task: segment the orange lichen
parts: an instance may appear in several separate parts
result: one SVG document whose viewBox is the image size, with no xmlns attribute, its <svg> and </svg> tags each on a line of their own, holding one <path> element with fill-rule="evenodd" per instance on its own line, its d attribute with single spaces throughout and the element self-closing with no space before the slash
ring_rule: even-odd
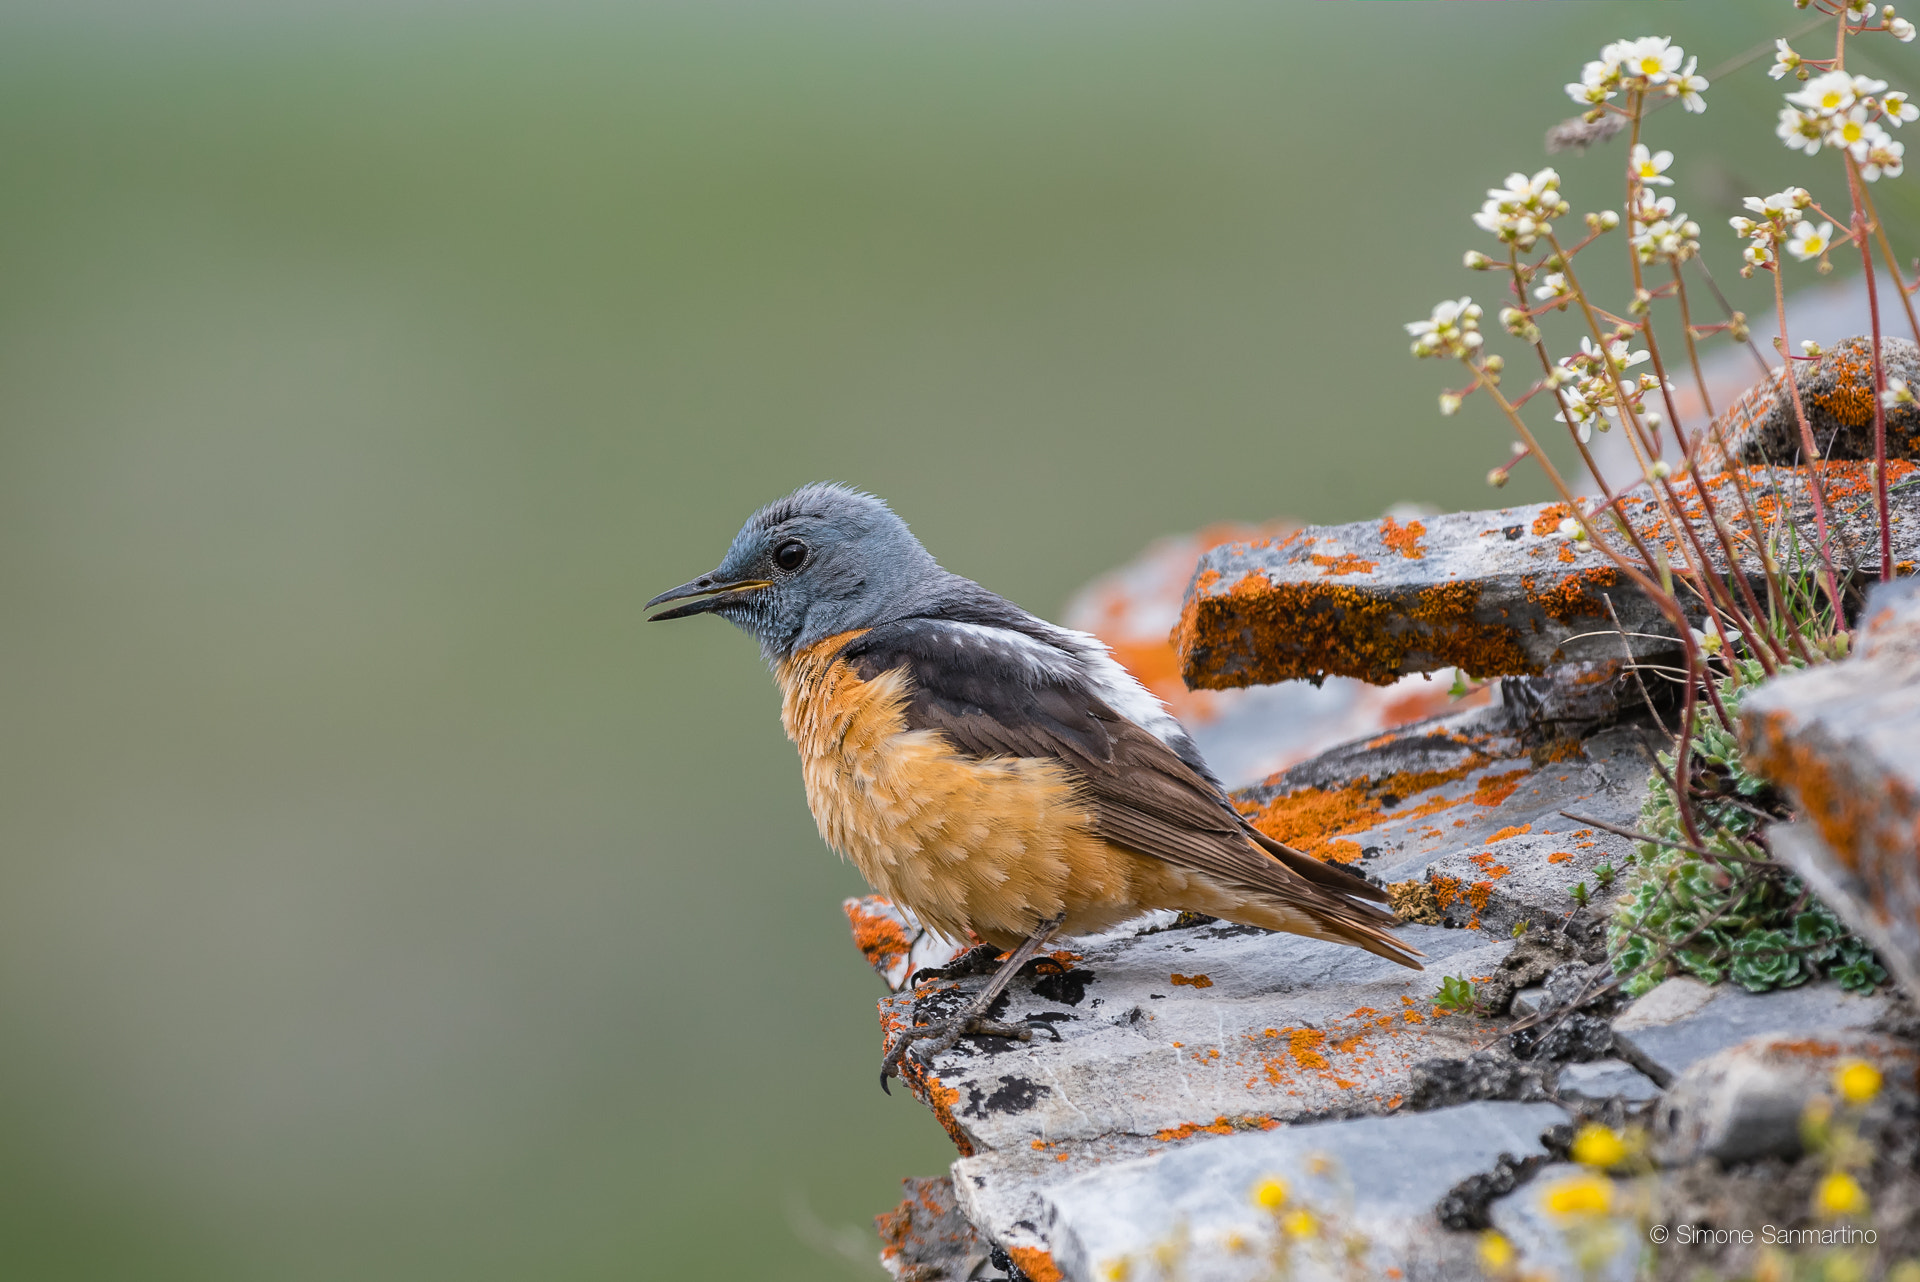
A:
<svg viewBox="0 0 1920 1282">
<path fill-rule="evenodd" d="M 1425 549 L 1421 547 L 1419 541 L 1427 533 L 1424 524 L 1418 520 L 1412 520 L 1404 527 L 1399 526 L 1393 517 L 1387 516 L 1380 525 L 1380 536 L 1385 546 L 1400 552 L 1404 559 L 1424 559 Z"/>
<path fill-rule="evenodd" d="M 1556 532 L 1562 521 L 1573 516 L 1572 508 L 1564 502 L 1557 502 L 1549 505 L 1536 516 L 1531 525 L 1531 532 L 1536 536 L 1546 536 Z"/>
<path fill-rule="evenodd" d="M 1170 975 L 1171 983 L 1175 986 L 1189 986 L 1199 989 L 1210 988 L 1214 982 L 1205 974 L 1196 974 L 1190 977 L 1176 972 Z"/>
<path fill-rule="evenodd" d="M 869 911 L 866 900 L 847 900 L 843 906 L 852 928 L 855 943 L 871 965 L 884 973 L 895 961 L 908 955 L 912 945 L 898 921 L 884 913 Z M 876 896 L 870 898 L 879 903 L 888 902 Z"/>
<path fill-rule="evenodd" d="M 1524 825 L 1503 827 L 1487 838 L 1487 843 L 1491 844 L 1517 836 L 1529 834 L 1532 830 L 1531 822 Z"/>
<path fill-rule="evenodd" d="M 1005 1249 L 1007 1254 L 1031 1282 L 1064 1282 L 1064 1275 L 1055 1263 L 1050 1253 L 1042 1248 L 1021 1246 L 1010 1246 Z"/>
<path fill-rule="evenodd" d="M 1790 715 L 1777 710 L 1743 720 L 1743 735 L 1751 769 L 1779 783 L 1790 784 L 1807 817 L 1811 819 L 1837 858 L 1872 889 L 1874 911 L 1885 915 L 1884 887 L 1900 884 L 1908 876 L 1915 833 L 1920 831 L 1920 798 L 1898 780 L 1881 776 L 1862 777 L 1846 766 L 1844 758 L 1817 751 L 1798 730 Z"/>
<path fill-rule="evenodd" d="M 1569 851 L 1557 851 L 1549 854 L 1547 861 L 1551 864 L 1558 864 L 1572 860 L 1574 857 L 1573 853 Z"/>
<path fill-rule="evenodd" d="M 1192 592 L 1174 634 L 1184 679 L 1194 688 L 1224 688 L 1327 675 L 1351 676 L 1376 684 L 1389 684 L 1406 671 L 1454 665 L 1481 677 L 1539 674 L 1541 666 L 1528 659 L 1515 626 L 1478 619 L 1481 584 L 1457 581 L 1387 592 L 1324 581 L 1274 583 L 1258 571 L 1249 573 L 1225 593 Z"/>
<path fill-rule="evenodd" d="M 1606 613 L 1606 600 L 1589 589 L 1616 588 L 1621 578 L 1614 566 L 1597 566 L 1587 570 L 1565 575 L 1550 587 L 1541 587 L 1533 576 L 1522 577 L 1521 584 L 1529 602 L 1537 606 L 1550 618 L 1564 625 L 1571 625 L 1576 619 L 1587 616 L 1604 617 Z"/>
<path fill-rule="evenodd" d="M 1303 1028 L 1287 1030 L 1287 1038 L 1290 1052 L 1295 1062 L 1303 1068 L 1326 1068 L 1329 1062 L 1319 1050 L 1326 1043 L 1326 1034 L 1320 1030 Z"/>
<path fill-rule="evenodd" d="M 1385 810 L 1409 798 L 1463 778 L 1481 763 L 1477 759 L 1455 769 L 1423 772 L 1396 772 L 1376 781 L 1365 777 L 1337 788 L 1307 787 L 1276 798 L 1249 815 L 1250 821 L 1264 834 L 1327 861 L 1352 864 L 1363 854 L 1360 844 L 1350 838 L 1388 820 Z M 1419 819 L 1459 802 L 1440 798 L 1395 814 L 1394 819 Z"/>
<path fill-rule="evenodd" d="M 1272 1130 L 1280 1125 L 1279 1120 L 1269 1115 L 1249 1115 L 1237 1117 L 1218 1115 L 1211 1124 L 1188 1122 L 1175 1127 L 1161 1129 L 1155 1133 L 1155 1138 L 1162 1141 L 1184 1140 L 1200 1133 L 1226 1135 L 1239 1131 Z"/>
<path fill-rule="evenodd" d="M 1532 772 L 1524 768 L 1485 776 L 1477 783 L 1471 798 L 1474 804 L 1485 807 L 1497 806 L 1506 801 Z"/>
<path fill-rule="evenodd" d="M 1360 573 L 1373 573 L 1377 562 L 1362 558 L 1353 553 L 1344 553 L 1337 557 L 1313 553 L 1310 558 L 1312 563 L 1321 569 L 1322 576 L 1339 576 Z"/>
<path fill-rule="evenodd" d="M 900 1067 L 901 1076 L 916 1097 L 926 1105 L 949 1136 L 962 1156 L 973 1156 L 976 1150 L 959 1124 L 953 1110 L 960 1097 L 958 1089 L 947 1086 L 910 1055 L 903 1057 Z"/>
</svg>

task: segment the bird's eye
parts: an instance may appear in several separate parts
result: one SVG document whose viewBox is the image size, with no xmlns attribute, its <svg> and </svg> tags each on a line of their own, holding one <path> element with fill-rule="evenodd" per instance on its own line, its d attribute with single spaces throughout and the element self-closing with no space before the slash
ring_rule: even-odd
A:
<svg viewBox="0 0 1920 1282">
<path fill-rule="evenodd" d="M 775 563 L 782 569 L 790 572 L 798 569 L 805 560 L 807 553 L 806 545 L 798 540 L 790 540 L 780 545 L 774 552 Z"/>
</svg>

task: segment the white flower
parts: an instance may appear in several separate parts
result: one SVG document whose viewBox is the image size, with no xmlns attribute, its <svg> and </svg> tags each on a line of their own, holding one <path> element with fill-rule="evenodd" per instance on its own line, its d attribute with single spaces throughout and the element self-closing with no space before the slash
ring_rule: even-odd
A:
<svg viewBox="0 0 1920 1282">
<path fill-rule="evenodd" d="M 1886 409 L 1897 409 L 1904 405 L 1913 405 L 1916 401 L 1915 395 L 1904 380 L 1890 377 L 1887 381 L 1887 385 L 1880 398 Z"/>
<path fill-rule="evenodd" d="M 1803 151 L 1809 155 L 1817 154 L 1820 149 L 1824 131 L 1822 118 L 1817 113 L 1807 112 L 1788 106 L 1780 109 L 1775 133 L 1790 150 Z"/>
<path fill-rule="evenodd" d="M 1423 357 L 1443 355 L 1464 357 L 1480 346 L 1483 339 L 1477 331 L 1482 310 L 1467 297 L 1456 300 L 1443 300 L 1433 308 L 1429 319 L 1405 324 L 1405 330 L 1416 339 L 1411 346 L 1414 356 Z"/>
<path fill-rule="evenodd" d="M 1816 230 L 1810 220 L 1797 223 L 1786 248 L 1797 259 L 1804 262 L 1819 257 L 1831 248 L 1832 242 L 1833 224 L 1824 221 Z"/>
<path fill-rule="evenodd" d="M 1821 115 L 1829 115 L 1849 109 L 1855 101 L 1854 78 L 1844 71 L 1831 71 L 1810 80 L 1800 92 L 1786 95 L 1786 100 Z"/>
<path fill-rule="evenodd" d="M 1887 139 L 1883 134 L 1881 139 L 1871 147 L 1861 168 L 1861 177 L 1866 181 L 1876 181 L 1880 176 L 1899 177 L 1903 169 L 1904 142 Z"/>
<path fill-rule="evenodd" d="M 1706 105 L 1702 94 L 1709 86 L 1709 81 L 1695 72 L 1697 57 L 1688 60 L 1684 68 L 1666 88 L 1670 96 L 1678 96 L 1685 110 L 1692 113 L 1704 112 Z"/>
<path fill-rule="evenodd" d="M 1749 267 L 1765 267 L 1773 265 L 1775 260 L 1769 245 L 1764 243 L 1756 243 L 1747 246 L 1743 253 L 1743 258 Z"/>
<path fill-rule="evenodd" d="M 1768 74 L 1772 78 L 1778 81 L 1801 66 L 1802 58 L 1792 50 L 1785 38 L 1777 38 L 1776 43 L 1776 59 Z"/>
<path fill-rule="evenodd" d="M 1570 207 L 1559 195 L 1559 175 L 1551 168 L 1545 168 L 1530 177 L 1518 172 L 1509 175 L 1504 187 L 1488 189 L 1488 198 L 1481 210 L 1471 217 L 1476 225 L 1524 251 L 1531 248 L 1540 236 L 1552 234 L 1551 219 L 1567 212 Z"/>
<path fill-rule="evenodd" d="M 1784 220 L 1790 223 L 1800 221 L 1804 216 L 1803 211 L 1811 202 L 1810 194 L 1804 188 L 1791 187 L 1764 197 L 1745 197 L 1743 203 L 1745 208 L 1760 213 L 1769 220 Z"/>
<path fill-rule="evenodd" d="M 1878 94 L 1887 89 L 1888 85 L 1886 81 L 1873 79 L 1864 75 L 1855 74 L 1852 78 L 1852 84 L 1856 99 L 1862 99 Z"/>
<path fill-rule="evenodd" d="M 1830 146 L 1848 151 L 1856 162 L 1864 162 L 1871 148 L 1888 137 L 1885 131 L 1869 120 L 1867 108 L 1858 106 L 1847 113 L 1830 118 L 1827 142 Z"/>
<path fill-rule="evenodd" d="M 1566 408 L 1554 415 L 1555 420 L 1564 422 L 1574 428 L 1581 444 L 1591 440 L 1594 410 L 1577 390 L 1567 389 L 1559 394 Z"/>
<path fill-rule="evenodd" d="M 1713 617 L 1708 615 L 1700 629 L 1689 628 L 1692 637 L 1698 647 L 1710 655 L 1719 653 L 1730 644 L 1739 642 L 1742 633 L 1736 629 L 1727 629 L 1724 634 Z"/>
<path fill-rule="evenodd" d="M 1620 63 L 1624 75 L 1644 80 L 1649 87 L 1666 82 L 1680 66 L 1685 51 L 1677 46 L 1672 46 L 1668 37 L 1650 36 L 1630 42 L 1622 52 Z"/>
<path fill-rule="evenodd" d="M 1566 277 L 1563 273 L 1550 273 L 1544 277 L 1544 282 L 1534 289 L 1534 296 L 1539 299 L 1551 299 L 1570 298 L 1571 294 Z"/>
<path fill-rule="evenodd" d="M 1904 91 L 1895 91 L 1884 95 L 1881 101 L 1886 123 L 1897 128 L 1904 122 L 1920 119 L 1920 107 L 1915 106 Z"/>
<path fill-rule="evenodd" d="M 1910 42 L 1915 39 L 1916 29 L 1913 23 L 1903 18 L 1895 17 L 1888 20 L 1887 30 L 1901 42 Z"/>
<path fill-rule="evenodd" d="M 1671 185 L 1673 179 L 1663 176 L 1664 172 L 1672 163 L 1674 153 L 1665 150 L 1652 154 L 1644 144 L 1635 145 L 1631 154 L 1630 167 L 1643 184 Z"/>
</svg>

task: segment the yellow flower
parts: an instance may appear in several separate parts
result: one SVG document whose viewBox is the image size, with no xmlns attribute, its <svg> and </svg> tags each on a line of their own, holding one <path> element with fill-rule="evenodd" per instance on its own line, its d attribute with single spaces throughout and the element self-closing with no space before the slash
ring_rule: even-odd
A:
<svg viewBox="0 0 1920 1282">
<path fill-rule="evenodd" d="M 1565 1218 L 1591 1214 L 1604 1214 L 1611 1208 L 1613 1193 L 1613 1183 L 1606 1178 L 1589 1174 L 1582 1174 L 1563 1179 L 1547 1189 L 1545 1200 L 1548 1211 L 1556 1217 Z"/>
<path fill-rule="evenodd" d="M 1499 1232 L 1490 1230 L 1481 1234 L 1478 1251 L 1480 1261 L 1484 1272 L 1496 1275 L 1504 1274 L 1513 1264 L 1516 1253 L 1510 1242 Z"/>
<path fill-rule="evenodd" d="M 1276 1211 L 1286 1203 L 1288 1196 L 1288 1188 L 1284 1181 L 1276 1177 L 1269 1176 L 1258 1183 L 1254 1189 L 1253 1198 L 1257 1205 L 1269 1211 Z"/>
<path fill-rule="evenodd" d="M 1826 1217 L 1835 1217 L 1861 1214 L 1867 1209 L 1868 1201 L 1864 1192 L 1852 1176 L 1842 1171 L 1826 1176 L 1817 1187 L 1814 1202 L 1816 1212 Z"/>
<path fill-rule="evenodd" d="M 1629 1153 L 1628 1147 L 1619 1133 L 1604 1125 L 1589 1123 L 1580 1129 L 1571 1147 L 1571 1156 L 1582 1165 L 1600 1169 L 1612 1168 L 1625 1160 Z"/>
<path fill-rule="evenodd" d="M 1244 1252 L 1248 1246 L 1246 1240 L 1239 1232 L 1230 1232 L 1224 1237 L 1223 1245 L 1229 1253 L 1238 1254 Z"/>
<path fill-rule="evenodd" d="M 1101 1275 L 1109 1282 L 1124 1282 L 1131 1275 L 1130 1262 L 1127 1258 L 1123 1257 L 1110 1261 L 1104 1268 Z"/>
<path fill-rule="evenodd" d="M 1312 1214 L 1306 1209 L 1297 1209 L 1283 1218 L 1282 1227 L 1289 1236 L 1302 1239 L 1314 1236 L 1317 1231 L 1316 1222 Z"/>
<path fill-rule="evenodd" d="M 1848 1103 L 1858 1105 L 1870 1102 L 1879 1092 L 1882 1082 L 1882 1075 L 1873 1065 L 1859 1060 L 1851 1060 L 1842 1064 L 1835 1075 L 1835 1083 L 1840 1094 Z"/>
</svg>

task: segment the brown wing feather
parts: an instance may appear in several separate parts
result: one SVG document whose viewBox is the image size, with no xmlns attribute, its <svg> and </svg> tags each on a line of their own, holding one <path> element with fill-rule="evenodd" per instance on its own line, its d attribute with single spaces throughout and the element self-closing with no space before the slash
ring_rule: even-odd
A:
<svg viewBox="0 0 1920 1282">
<path fill-rule="evenodd" d="M 1391 913 L 1354 899 L 1384 900 L 1385 893 L 1345 869 L 1324 863 L 1258 833 L 1237 814 L 1221 793 L 1161 740 L 1111 709 L 1083 685 L 1036 672 L 1016 655 L 1000 655 L 960 643 L 930 620 L 863 633 L 842 653 L 868 679 L 882 671 L 905 668 L 913 683 L 905 715 L 909 728 L 936 730 L 967 755 L 1053 757 L 1069 768 L 1092 806 L 1099 833 L 1119 846 L 1204 874 L 1217 882 L 1307 913 L 1348 942 L 1411 967 L 1418 953 L 1381 928 L 1395 921 Z"/>
</svg>

